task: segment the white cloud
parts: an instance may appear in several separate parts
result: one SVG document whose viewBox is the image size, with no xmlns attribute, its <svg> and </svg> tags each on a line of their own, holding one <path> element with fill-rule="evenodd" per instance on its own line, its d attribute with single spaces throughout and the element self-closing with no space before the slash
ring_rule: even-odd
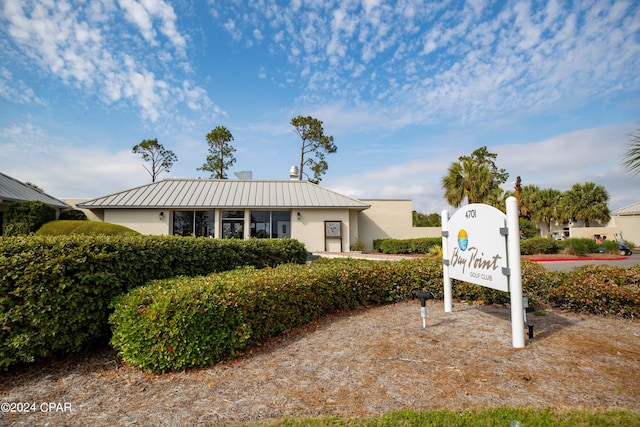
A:
<svg viewBox="0 0 640 427">
<path fill-rule="evenodd" d="M 604 187 L 611 197 L 609 205 L 612 210 L 640 201 L 637 190 L 640 186 L 640 176 L 632 177 L 626 175 L 620 165 L 624 148 L 628 141 L 627 136 L 633 129 L 633 123 L 598 128 L 585 129 L 558 135 L 548 139 L 520 144 L 508 144 L 488 147 L 488 151 L 497 154 L 496 166 L 506 169 L 510 176 L 503 188 L 512 191 L 517 176 L 521 176 L 523 185 L 533 184 L 541 188 L 553 188 L 565 192 L 575 183 L 593 182 Z M 457 160 L 458 156 L 472 153 L 449 148 L 440 152 L 434 151 L 431 156 L 394 164 L 334 178 L 330 177 L 323 181 L 324 186 L 356 198 L 403 198 L 413 200 L 413 209 L 424 213 L 441 212 L 444 208 L 453 213 L 453 208 L 446 203 L 441 186 L 441 181 L 451 163 Z M 389 156 L 389 161 L 393 161 L 393 156 Z"/>
<path fill-rule="evenodd" d="M 119 9 L 111 2 L 83 4 L 62 2 L 49 2 L 42 0 L 25 3 L 14 0 L 4 2 L 1 18 L 7 23 L 7 32 L 12 38 L 18 50 L 35 61 L 38 66 L 62 80 L 64 84 L 85 89 L 89 95 L 94 94 L 107 104 L 129 102 L 138 107 L 143 118 L 155 123 L 161 116 L 174 115 L 178 106 L 176 99 L 191 99 L 194 92 L 198 92 L 202 105 L 212 106 L 203 87 L 189 88 L 193 93 L 189 97 L 182 94 L 182 80 L 174 75 L 171 65 L 173 55 L 160 40 L 159 33 L 164 35 L 179 57 L 185 56 L 186 38 L 177 31 L 177 17 L 170 4 L 156 0 L 118 0 Z M 139 30 L 148 45 L 138 45 L 122 27 L 121 14 Z M 8 78 L 7 72 L 0 75 L 0 96 L 10 96 L 11 90 L 1 90 Z M 181 61 L 174 67 L 189 70 L 189 64 Z M 26 98 L 38 99 L 26 92 Z"/>
<path fill-rule="evenodd" d="M 92 146 L 76 146 L 61 138 L 57 138 L 44 129 L 30 123 L 20 123 L 0 130 L 0 152 L 4 153 L 0 159 L 0 171 L 19 180 L 31 182 L 42 188 L 49 194 L 58 198 L 91 198 L 150 182 L 150 177 L 144 169 L 142 160 L 127 150 L 112 151 L 99 144 Z M 26 168 L 24 159 L 28 159 Z"/>
<path fill-rule="evenodd" d="M 381 105 L 370 103 L 363 108 L 379 109 L 382 104 L 388 120 L 382 122 L 372 119 L 368 125 L 383 128 L 393 123 L 430 124 L 452 119 L 465 124 L 480 123 L 492 116 L 509 115 L 516 111 L 539 113 L 559 108 L 578 108 L 588 101 L 627 89 L 640 87 L 640 74 L 627 71 L 640 68 L 640 6 L 631 2 L 612 0 L 605 2 L 569 4 L 553 1 L 544 4 L 528 1 L 493 4 L 483 1 L 465 2 L 399 2 L 392 4 L 375 0 L 363 2 L 322 2 L 311 5 L 283 5 L 273 0 L 253 4 L 217 3 L 213 7 L 220 16 L 237 17 L 233 26 L 233 38 L 251 40 L 257 24 L 272 52 L 285 54 L 297 75 L 298 82 L 306 85 L 306 93 L 297 100 L 300 105 L 341 100 L 345 110 L 363 107 L 362 99 L 374 98 Z M 265 71 L 275 79 L 280 70 L 270 68 Z M 364 70 L 375 70 L 375 76 Z"/>
<path fill-rule="evenodd" d="M 0 67 L 0 97 L 4 98 L 9 101 L 21 104 L 32 104 L 45 105 L 45 101 L 36 96 L 32 88 L 27 85 L 23 80 L 14 78 L 12 72 L 3 67 Z"/>
</svg>

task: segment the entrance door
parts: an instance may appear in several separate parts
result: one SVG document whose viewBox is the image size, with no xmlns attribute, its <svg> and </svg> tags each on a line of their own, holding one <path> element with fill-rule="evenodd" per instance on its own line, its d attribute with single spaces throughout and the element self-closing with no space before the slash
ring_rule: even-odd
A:
<svg viewBox="0 0 640 427">
<path fill-rule="evenodd" d="M 243 231 L 244 220 L 230 219 L 224 219 L 222 223 L 222 238 L 237 238 L 242 239 L 244 238 Z"/>
</svg>

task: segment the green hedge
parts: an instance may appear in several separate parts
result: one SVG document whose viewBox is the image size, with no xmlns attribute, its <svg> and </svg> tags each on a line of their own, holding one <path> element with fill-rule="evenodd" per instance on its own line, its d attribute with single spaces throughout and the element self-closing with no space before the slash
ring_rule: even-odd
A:
<svg viewBox="0 0 640 427">
<path fill-rule="evenodd" d="M 377 305 L 409 298 L 416 289 L 426 289 L 442 297 L 442 273 L 440 260 L 421 259 L 388 263 L 359 260 L 321 260 L 307 267 L 289 265 L 258 271 L 245 269 L 207 277 L 188 279 L 179 278 L 157 282 L 136 290 L 118 299 L 111 321 L 114 329 L 112 342 L 126 362 L 148 371 L 162 372 L 192 366 L 206 366 L 237 355 L 266 339 L 329 313 L 366 305 Z M 560 306 L 608 314 L 639 317 L 638 269 L 612 269 L 600 275 L 587 274 L 601 279 L 603 291 L 613 279 L 619 287 L 613 288 L 607 300 L 616 303 L 607 305 L 603 303 L 602 295 L 598 295 L 596 305 L 590 306 L 569 297 L 574 305 L 559 302 L 556 291 L 581 280 L 579 272 L 568 274 L 547 272 L 542 266 L 525 262 L 522 266 L 525 293 L 533 305 L 555 304 Z M 453 297 L 464 300 L 481 301 L 488 304 L 508 302 L 508 294 L 464 282 L 454 281 Z M 585 294 L 591 295 L 589 288 L 573 284 Z"/>
<path fill-rule="evenodd" d="M 599 246 L 594 239 L 588 238 L 570 238 L 560 241 L 548 238 L 531 238 L 520 241 L 520 245 L 521 255 L 554 254 L 561 252 L 568 254 L 582 256 L 598 252 Z M 617 250 L 617 243 L 615 247 Z"/>
<path fill-rule="evenodd" d="M 438 295 L 442 272 L 441 264 L 430 261 L 413 262 L 409 261 L 386 262 L 346 259 L 318 260 L 309 266 L 286 265 L 264 270 L 245 269 L 197 278 L 178 278 L 154 282 L 118 298 L 110 320 L 113 327 L 112 344 L 127 363 L 148 371 L 161 372 L 195 366 L 205 366 L 233 357 L 244 352 L 250 347 L 292 328 L 303 325 L 326 314 L 368 305 L 378 305 L 410 298 L 414 288 L 429 289 Z"/>
<path fill-rule="evenodd" d="M 78 220 L 67 219 L 69 220 L 57 220 L 48 222 L 40 227 L 37 231 L 35 235 L 71 235 L 75 234 L 92 235 L 140 235 L 140 233 L 129 228 L 116 224 L 107 223 L 98 221 Z"/>
<path fill-rule="evenodd" d="M 10 236 L 27 235 L 36 231 L 45 223 L 56 219 L 56 208 L 39 201 L 19 201 L 10 204 L 3 216 L 3 235 Z"/>
<path fill-rule="evenodd" d="M 599 265 L 590 265 L 575 269 L 568 273 L 562 274 L 562 280 L 555 286 L 548 290 L 547 301 L 554 306 L 573 311 L 601 315 L 615 315 L 625 317 L 636 318 L 640 317 L 640 264 L 633 267 L 624 269 L 613 266 Z"/>
<path fill-rule="evenodd" d="M 585 255 L 595 253 L 598 251 L 599 246 L 595 240 L 590 238 L 569 238 L 558 242 L 559 246 L 564 252 L 569 254 L 582 256 Z"/>
<path fill-rule="evenodd" d="M 380 239 L 374 241 L 374 250 L 389 254 L 409 254 L 413 253 L 424 254 L 428 254 L 433 246 L 442 246 L 442 240 L 440 236 L 436 238 L 397 239 Z"/>
<path fill-rule="evenodd" d="M 301 243 L 293 239 L 236 240 L 200 239 L 169 236 L 41 236 L 0 238 L 0 370 L 17 363 L 32 361 L 39 357 L 78 351 L 91 341 L 108 334 L 109 306 L 113 298 L 152 280 L 179 276 L 194 276 L 223 271 L 246 265 L 261 268 L 289 262 L 306 263 L 307 252 Z"/>
<path fill-rule="evenodd" d="M 269 338 L 330 313 L 363 306 L 384 304 L 411 298 L 418 289 L 427 290 L 442 298 L 442 267 L 440 259 L 423 259 L 383 262 L 349 259 L 319 260 L 308 266 L 286 265 L 264 270 L 243 269 L 199 278 L 178 278 L 154 282 L 118 298 L 110 320 L 113 328 L 112 344 L 127 363 L 149 372 L 162 372 L 190 367 L 203 367 L 241 354 Z M 531 304 L 538 308 L 550 305 L 584 312 L 640 318 L 640 266 L 630 269 L 594 267 L 569 273 L 549 272 L 537 264 L 526 262 L 522 264 L 523 289 Z M 457 299 L 488 304 L 509 303 L 508 293 L 454 280 L 453 297 Z"/>
<path fill-rule="evenodd" d="M 522 255 L 552 254 L 558 253 L 560 247 L 557 240 L 552 239 L 548 238 L 528 238 L 530 239 L 520 240 L 520 251 Z"/>
<path fill-rule="evenodd" d="M 60 212 L 58 220 L 87 220 L 87 217 L 85 213 L 77 209 L 67 209 L 69 210 L 64 210 Z"/>
</svg>

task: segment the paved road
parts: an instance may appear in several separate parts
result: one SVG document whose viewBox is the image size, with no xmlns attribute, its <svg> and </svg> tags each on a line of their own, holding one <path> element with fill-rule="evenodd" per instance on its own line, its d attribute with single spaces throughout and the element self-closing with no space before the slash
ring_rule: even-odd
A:
<svg viewBox="0 0 640 427">
<path fill-rule="evenodd" d="M 624 260 L 598 260 L 576 261 L 560 261 L 540 262 L 539 264 L 543 265 L 548 271 L 568 271 L 573 268 L 591 264 L 612 265 L 622 267 L 631 267 L 640 264 L 640 254 L 635 252 L 634 254 L 625 258 Z"/>
</svg>

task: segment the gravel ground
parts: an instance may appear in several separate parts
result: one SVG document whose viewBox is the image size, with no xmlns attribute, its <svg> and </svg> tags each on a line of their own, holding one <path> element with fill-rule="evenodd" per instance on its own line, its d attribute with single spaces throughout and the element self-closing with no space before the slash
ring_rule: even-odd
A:
<svg viewBox="0 0 640 427">
<path fill-rule="evenodd" d="M 345 417 L 366 417 L 406 408 L 427 409 L 511 406 L 541 408 L 640 409 L 640 321 L 583 315 L 549 310 L 545 316 L 529 317 L 535 326 L 533 341 L 527 338 L 525 349 L 512 348 L 510 316 L 508 307 L 470 305 L 456 301 L 453 313 L 444 313 L 441 301 L 430 301 L 427 329 L 423 329 L 418 301 L 412 301 L 331 316 L 277 338 L 239 360 L 210 367 L 160 375 L 146 374 L 125 365 L 109 350 L 14 369 L 0 375 L 0 402 L 31 403 L 26 411 L 0 414 L 0 424 L 22 426 L 41 425 L 100 426 L 123 425 L 227 425 L 264 422 L 283 418 L 333 415 Z"/>
</svg>

